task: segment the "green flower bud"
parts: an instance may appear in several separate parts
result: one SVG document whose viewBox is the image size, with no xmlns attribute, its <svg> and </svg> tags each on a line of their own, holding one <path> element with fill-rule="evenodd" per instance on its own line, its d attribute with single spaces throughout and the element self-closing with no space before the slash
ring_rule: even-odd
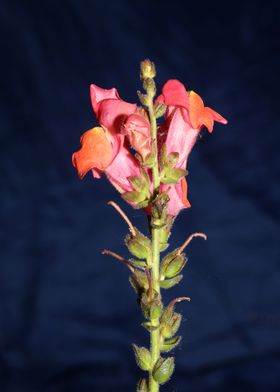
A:
<svg viewBox="0 0 280 392">
<path fill-rule="evenodd" d="M 181 341 L 181 336 L 177 336 L 170 339 L 166 340 L 165 340 L 162 342 L 160 350 L 163 352 L 169 352 L 173 350 Z"/>
<path fill-rule="evenodd" d="M 178 275 L 173 278 L 169 279 L 165 279 L 161 281 L 160 282 L 160 287 L 164 289 L 168 289 L 174 286 L 180 282 L 182 280 L 183 276 L 182 274 L 180 275 Z"/>
<path fill-rule="evenodd" d="M 167 382 L 171 377 L 174 370 L 175 365 L 174 364 L 174 357 L 169 357 L 165 358 L 159 358 L 154 367 L 153 372 L 152 374 L 155 381 L 162 385 L 163 384 Z"/>
<path fill-rule="evenodd" d="M 162 278 L 163 277 L 172 278 L 176 276 L 176 275 L 180 273 L 187 261 L 185 254 L 181 253 L 182 254 L 178 254 L 178 249 L 176 249 L 176 250 L 172 252 L 165 256 L 163 260 L 162 260 L 160 273 Z"/>
<path fill-rule="evenodd" d="M 137 385 L 137 392 L 149 392 L 148 387 L 148 381 L 146 379 L 142 378 L 143 379 L 140 379 Z"/>
<path fill-rule="evenodd" d="M 156 103 L 154 106 L 154 111 L 156 119 L 157 119 L 163 116 L 166 110 L 167 106 L 165 104 L 161 103 Z"/>
<path fill-rule="evenodd" d="M 148 96 L 144 94 L 139 91 L 137 91 L 137 94 L 140 101 L 143 106 L 148 106 L 149 104 L 149 98 Z"/>
<path fill-rule="evenodd" d="M 134 351 L 137 364 L 141 369 L 145 371 L 149 371 L 151 368 L 151 355 L 149 350 L 144 347 L 140 347 L 135 344 L 133 344 L 133 349 Z"/>
<path fill-rule="evenodd" d="M 126 246 L 127 246 L 132 255 L 140 259 L 149 259 L 151 255 L 151 243 L 150 239 L 141 233 L 137 230 L 136 231 L 136 235 L 128 234 L 125 239 Z"/>
<path fill-rule="evenodd" d="M 145 60 L 140 63 L 140 75 L 141 79 L 154 78 L 155 78 L 156 74 L 156 69 L 154 63 L 148 59 Z"/>
</svg>

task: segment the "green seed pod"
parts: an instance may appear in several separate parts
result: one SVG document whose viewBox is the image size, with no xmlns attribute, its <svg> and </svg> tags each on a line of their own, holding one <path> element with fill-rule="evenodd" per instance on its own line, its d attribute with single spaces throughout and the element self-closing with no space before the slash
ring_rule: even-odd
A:
<svg viewBox="0 0 280 392">
<path fill-rule="evenodd" d="M 169 246 L 168 241 L 173 223 L 175 219 L 173 216 L 169 215 L 167 215 L 165 219 L 165 223 L 164 227 L 160 230 L 160 250 L 161 252 L 165 251 L 168 247 Z"/>
<path fill-rule="evenodd" d="M 132 255 L 140 259 L 146 259 L 150 258 L 151 254 L 151 243 L 150 239 L 141 233 L 137 230 L 136 231 L 136 235 L 128 234 L 125 239 L 125 242 L 128 248 Z"/>
<path fill-rule="evenodd" d="M 161 333 L 164 338 L 170 338 L 174 336 L 178 330 L 180 326 L 182 319 L 182 315 L 174 312 L 174 313 L 169 321 L 161 323 Z"/>
<path fill-rule="evenodd" d="M 129 281 L 131 285 L 134 289 L 136 293 L 140 296 L 143 292 L 149 288 L 149 283 L 148 285 L 147 277 L 145 273 L 136 269 L 135 269 L 133 273 L 129 278 Z"/>
<path fill-rule="evenodd" d="M 187 259 L 184 253 L 178 254 L 178 249 L 175 249 L 174 251 L 166 255 L 163 259 L 161 263 L 161 267 L 160 270 L 161 277 L 173 278 L 174 277 L 179 273 L 180 273 L 187 261 Z"/>
<path fill-rule="evenodd" d="M 174 370 L 175 365 L 174 364 L 174 357 L 169 357 L 165 358 L 159 358 L 154 367 L 153 372 L 152 374 L 155 381 L 162 385 L 163 384 L 167 382 L 171 377 Z"/>
<path fill-rule="evenodd" d="M 135 344 L 133 344 L 133 349 L 134 351 L 137 364 L 141 369 L 145 371 L 149 371 L 151 368 L 151 355 L 149 350 L 144 347 L 140 347 Z"/>
<path fill-rule="evenodd" d="M 174 336 L 178 330 L 180 326 L 182 319 L 182 315 L 174 311 L 174 302 L 171 302 L 165 309 L 162 315 L 160 323 L 161 335 L 165 338 L 170 338 Z"/>
<path fill-rule="evenodd" d="M 163 306 L 161 301 L 158 295 L 155 291 L 153 294 L 153 298 L 151 302 L 149 296 L 149 291 L 144 291 L 142 295 L 141 294 L 140 305 L 145 318 L 150 319 L 155 319 L 160 317 L 161 315 Z"/>
<path fill-rule="evenodd" d="M 159 318 L 161 315 L 163 306 L 161 301 L 158 299 L 154 299 L 151 304 L 150 309 L 150 318 L 153 319 Z"/>
<path fill-rule="evenodd" d="M 143 379 L 140 379 L 137 385 L 137 392 L 149 392 L 148 387 L 148 381 L 146 379 L 142 378 Z"/>
</svg>

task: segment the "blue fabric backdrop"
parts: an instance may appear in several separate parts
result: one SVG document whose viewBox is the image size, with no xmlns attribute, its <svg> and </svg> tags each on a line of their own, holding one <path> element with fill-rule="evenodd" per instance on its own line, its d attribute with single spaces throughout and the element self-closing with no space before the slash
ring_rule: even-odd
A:
<svg viewBox="0 0 280 392">
<path fill-rule="evenodd" d="M 105 202 L 112 199 L 119 201 L 136 225 L 145 231 L 145 220 L 141 213 L 126 206 L 106 180 L 95 181 L 89 176 L 81 183 L 71 165 L 71 153 L 79 148 L 79 138 L 82 132 L 96 124 L 89 98 L 89 86 L 91 82 L 106 88 L 117 87 L 124 100 L 136 101 L 136 90 L 141 87 L 138 78 L 139 62 L 148 56 L 157 64 L 159 85 L 169 78 L 177 78 L 200 94 L 208 104 L 229 119 L 229 126 L 217 125 L 212 136 L 205 132 L 192 153 L 189 164 L 189 197 L 193 207 L 180 215 L 173 231 L 172 246 L 177 246 L 192 232 L 199 230 L 208 233 L 209 241 L 195 240 L 188 248 L 189 260 L 182 283 L 164 297 L 188 295 L 193 302 L 177 305 L 184 315 L 181 331 L 184 339 L 176 353 L 176 376 L 161 390 L 186 392 L 231 391 L 280 391 L 279 195 L 279 9 L 277 1 L 211 2 L 172 1 L 167 3 L 160 1 L 145 2 L 124 0 L 112 1 L 6 1 L 0 4 L 1 54 L 0 72 L 1 96 L 0 114 L 1 186 L 0 336 L 0 390 L 6 392 L 44 392 L 133 391 L 141 372 L 136 368 L 130 343 L 148 343 L 148 335 L 140 326 L 142 318 L 124 266 L 99 253 L 105 247 L 128 256 L 122 240 L 128 230 L 123 221 Z"/>
</svg>

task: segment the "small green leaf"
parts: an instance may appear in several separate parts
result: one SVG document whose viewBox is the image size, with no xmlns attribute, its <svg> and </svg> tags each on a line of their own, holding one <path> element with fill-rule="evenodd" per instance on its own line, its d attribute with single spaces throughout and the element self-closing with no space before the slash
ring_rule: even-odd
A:
<svg viewBox="0 0 280 392">
<path fill-rule="evenodd" d="M 175 348 L 180 342 L 182 338 L 181 336 L 177 336 L 172 338 L 167 340 L 167 339 L 162 343 L 161 348 L 160 348 L 162 352 L 169 352 Z"/>
<path fill-rule="evenodd" d="M 140 347 L 135 344 L 133 344 L 133 349 L 134 351 L 137 364 L 142 370 L 146 371 L 150 370 L 151 366 L 151 355 L 149 350 L 144 347 Z"/>
<path fill-rule="evenodd" d="M 154 367 L 153 372 L 152 374 L 155 381 L 162 385 L 163 384 L 167 382 L 171 377 L 174 370 L 175 365 L 174 364 L 174 357 L 169 357 L 165 358 L 159 358 Z"/>
<path fill-rule="evenodd" d="M 182 273 L 181 275 L 178 275 L 173 278 L 169 279 L 165 279 L 161 281 L 160 282 L 160 287 L 164 289 L 167 289 L 172 287 L 179 283 L 183 277 Z"/>
</svg>

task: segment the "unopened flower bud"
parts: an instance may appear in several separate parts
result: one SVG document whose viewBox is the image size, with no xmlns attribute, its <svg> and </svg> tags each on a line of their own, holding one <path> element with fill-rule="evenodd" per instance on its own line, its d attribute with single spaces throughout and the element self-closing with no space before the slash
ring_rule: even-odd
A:
<svg viewBox="0 0 280 392">
<path fill-rule="evenodd" d="M 152 375 L 156 382 L 157 382 L 162 385 L 163 384 L 167 382 L 171 377 L 174 370 L 175 365 L 174 364 L 174 357 L 169 357 L 165 358 L 159 358 L 154 367 Z"/>
<path fill-rule="evenodd" d="M 140 75 L 141 79 L 154 78 L 156 75 L 156 71 L 154 63 L 152 62 L 148 59 L 145 60 L 140 63 Z"/>
<path fill-rule="evenodd" d="M 140 347 L 135 344 L 133 344 L 133 349 L 134 351 L 137 364 L 142 370 L 146 371 L 150 370 L 151 366 L 151 355 L 149 350 L 144 347 Z"/>
<path fill-rule="evenodd" d="M 167 106 L 165 104 L 161 103 L 155 103 L 154 107 L 154 111 L 156 119 L 157 119 L 163 116 L 166 110 Z"/>
<path fill-rule="evenodd" d="M 143 80 L 143 87 L 147 93 L 150 97 L 154 97 L 156 94 L 156 86 L 154 80 L 155 79 L 148 78 Z"/>
</svg>

